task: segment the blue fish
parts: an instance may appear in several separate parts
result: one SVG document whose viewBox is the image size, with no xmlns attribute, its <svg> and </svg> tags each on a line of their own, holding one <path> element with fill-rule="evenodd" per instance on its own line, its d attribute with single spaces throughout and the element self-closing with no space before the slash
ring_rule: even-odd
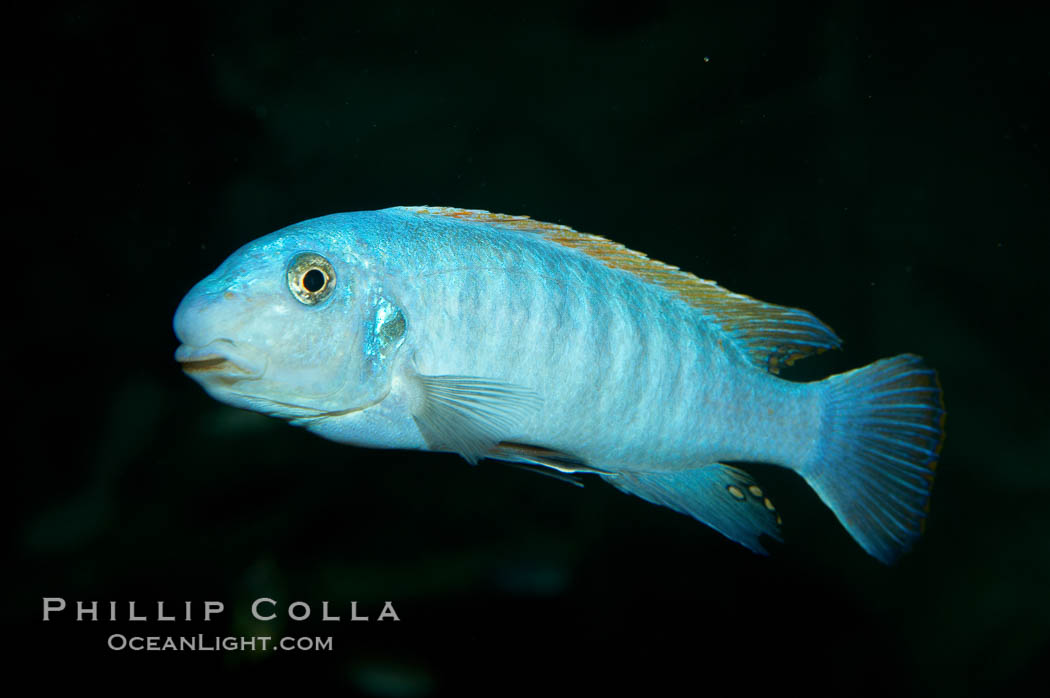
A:
<svg viewBox="0 0 1050 698">
<path fill-rule="evenodd" d="M 757 553 L 765 553 L 760 536 L 779 540 L 780 515 L 750 474 L 728 462 L 763 462 L 799 472 L 867 553 L 888 564 L 910 549 L 921 533 L 944 431 L 943 398 L 936 374 L 917 356 L 904 354 L 816 382 L 799 383 L 777 377 L 781 366 L 842 343 L 833 331 L 808 312 L 742 296 L 601 237 L 524 217 L 439 207 L 398 207 L 376 211 L 330 215 L 292 225 L 241 247 L 188 293 L 175 312 L 176 360 L 210 395 L 227 404 L 276 416 L 334 441 L 369 447 L 456 452 L 471 463 L 490 458 L 541 468 L 561 476 L 594 473 L 621 490 L 692 516 Z"/>
</svg>

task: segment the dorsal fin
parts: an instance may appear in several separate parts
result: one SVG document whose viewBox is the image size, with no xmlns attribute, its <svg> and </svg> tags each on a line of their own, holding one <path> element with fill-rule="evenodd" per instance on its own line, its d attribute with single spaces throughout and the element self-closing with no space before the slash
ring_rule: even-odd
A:
<svg viewBox="0 0 1050 698">
<path fill-rule="evenodd" d="M 841 346 L 841 341 L 832 330 L 807 311 L 763 302 L 722 288 L 712 281 L 702 279 L 600 236 L 578 232 L 566 226 L 532 220 L 526 216 L 498 214 L 477 210 L 425 206 L 403 208 L 421 214 L 438 215 L 538 235 L 554 243 L 577 250 L 600 261 L 608 267 L 623 270 L 675 294 L 689 305 L 703 311 L 707 318 L 733 337 L 753 364 L 777 374 L 781 366 L 813 353 Z"/>
</svg>

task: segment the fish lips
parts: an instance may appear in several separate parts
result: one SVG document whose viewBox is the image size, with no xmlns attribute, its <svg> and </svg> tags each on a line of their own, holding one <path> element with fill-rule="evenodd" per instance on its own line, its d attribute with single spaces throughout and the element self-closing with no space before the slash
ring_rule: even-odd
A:
<svg viewBox="0 0 1050 698">
<path fill-rule="evenodd" d="M 183 344 L 176 350 L 174 359 L 181 365 L 182 370 L 196 380 L 224 385 L 231 385 L 241 381 L 258 379 L 264 374 L 265 363 L 246 356 L 240 351 L 235 351 L 235 344 L 226 340 L 220 340 L 199 348 Z"/>
</svg>

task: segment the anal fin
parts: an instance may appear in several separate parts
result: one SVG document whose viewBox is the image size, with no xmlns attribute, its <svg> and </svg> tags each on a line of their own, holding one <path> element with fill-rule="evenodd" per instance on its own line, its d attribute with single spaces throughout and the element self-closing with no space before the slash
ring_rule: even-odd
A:
<svg viewBox="0 0 1050 698">
<path fill-rule="evenodd" d="M 731 466 L 718 463 L 686 471 L 638 473 L 633 471 L 602 475 L 604 479 L 623 491 L 690 516 L 759 554 L 768 554 L 758 539 L 764 534 L 778 541 L 782 540 L 779 531 L 780 519 L 772 503 L 747 472 Z"/>
</svg>

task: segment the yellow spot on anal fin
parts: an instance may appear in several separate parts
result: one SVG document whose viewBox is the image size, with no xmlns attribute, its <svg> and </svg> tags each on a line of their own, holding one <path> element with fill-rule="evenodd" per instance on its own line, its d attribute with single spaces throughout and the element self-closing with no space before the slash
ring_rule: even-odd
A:
<svg viewBox="0 0 1050 698">
<path fill-rule="evenodd" d="M 745 496 L 742 490 L 733 485 L 729 485 L 727 488 L 728 491 L 732 496 L 738 500 L 743 500 Z"/>
<path fill-rule="evenodd" d="M 776 510 L 773 504 L 769 498 L 768 497 L 764 499 L 764 503 L 767 509 L 771 511 L 772 511 Z"/>
<path fill-rule="evenodd" d="M 756 497 L 762 497 L 763 495 L 762 490 L 756 485 L 751 485 L 747 488 L 751 494 Z"/>
</svg>

